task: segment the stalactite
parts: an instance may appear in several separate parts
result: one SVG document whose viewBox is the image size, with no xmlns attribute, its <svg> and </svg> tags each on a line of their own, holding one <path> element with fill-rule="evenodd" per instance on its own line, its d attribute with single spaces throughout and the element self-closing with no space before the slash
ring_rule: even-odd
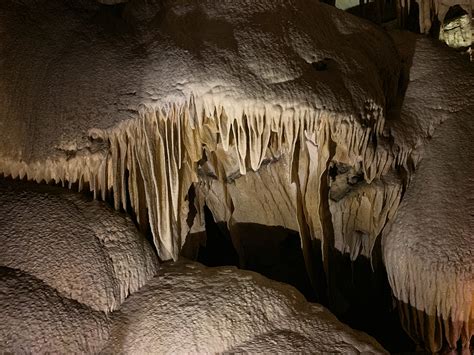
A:
<svg viewBox="0 0 474 355">
<path fill-rule="evenodd" d="M 472 14 L 473 6 L 470 0 L 459 1 L 445 0 L 415 0 L 419 8 L 419 20 L 420 32 L 427 34 L 430 30 L 432 26 L 432 22 L 434 19 L 435 15 L 441 23 L 443 21 L 450 7 L 458 4 L 466 10 L 470 14 Z M 411 0 L 399 0 L 399 8 L 406 9 L 409 14 L 411 10 Z"/>
<path fill-rule="evenodd" d="M 95 196 L 106 197 L 106 192 L 112 190 L 116 209 L 131 207 L 140 223 L 149 222 L 157 250 L 162 259 L 176 259 L 190 229 L 186 221 L 188 207 L 187 194 L 191 185 L 198 182 L 197 168 L 205 150 L 214 158 L 218 145 L 223 151 L 215 164 L 219 166 L 220 175 L 227 175 L 226 167 L 218 162 L 235 149 L 240 174 L 245 175 L 248 170 L 258 171 L 267 155 L 268 148 L 276 147 L 276 151 L 289 157 L 288 174 L 296 168 L 293 179 L 299 186 L 302 216 L 309 229 L 310 238 L 320 240 L 325 248 L 324 223 L 320 218 L 320 185 L 332 156 L 351 165 L 361 165 L 365 181 L 369 184 L 386 174 L 390 166 L 405 164 L 408 155 L 404 151 L 397 155 L 389 150 L 375 147 L 370 140 L 373 135 L 380 136 L 384 125 L 383 112 L 374 103 L 369 104 L 361 122 L 352 116 L 308 109 L 280 108 L 261 106 L 248 107 L 244 109 L 228 109 L 221 105 L 214 107 L 192 97 L 184 105 L 172 104 L 160 108 L 141 107 L 139 119 L 126 122 L 110 131 L 95 130 L 89 134 L 95 139 L 101 139 L 109 143 L 109 151 L 75 155 L 69 159 L 32 163 L 2 161 L 0 169 L 7 175 L 40 181 L 44 179 L 66 182 L 88 183 Z M 362 205 L 356 208 L 353 202 L 347 200 L 343 203 L 330 204 L 338 229 L 336 233 L 337 244 L 344 250 L 350 249 L 353 257 L 359 254 L 352 249 L 361 247 L 350 239 L 355 227 L 354 222 L 346 222 L 344 231 L 340 225 L 341 217 L 346 209 L 350 209 L 349 216 L 366 213 Z M 382 190 L 369 198 L 374 203 L 388 202 L 383 209 L 377 210 L 379 220 L 369 232 L 372 244 L 389 215 L 387 206 L 394 206 L 400 190 Z M 329 142 L 333 142 L 335 151 L 329 155 Z M 379 196 L 389 192 L 393 193 L 392 198 Z M 145 209 L 149 212 L 146 218 L 142 215 Z M 238 112 L 236 117 L 227 112 Z"/>
</svg>

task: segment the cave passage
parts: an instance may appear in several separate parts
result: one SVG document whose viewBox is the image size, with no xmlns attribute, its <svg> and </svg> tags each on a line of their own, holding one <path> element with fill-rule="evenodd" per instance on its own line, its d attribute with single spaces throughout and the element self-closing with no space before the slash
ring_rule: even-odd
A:
<svg viewBox="0 0 474 355">
<path fill-rule="evenodd" d="M 336 282 L 337 295 L 332 299 L 318 296 L 311 284 L 305 266 L 299 233 L 280 226 L 269 226 L 252 223 L 238 223 L 228 228 L 226 223 L 216 223 L 209 208 L 204 207 L 206 227 L 205 236 L 195 235 L 189 237 L 200 244 L 194 258 L 199 262 L 209 267 L 224 266 L 235 266 L 242 269 L 256 272 L 271 279 L 291 285 L 303 294 L 308 301 L 321 303 L 328 308 L 342 321 L 354 328 L 366 332 L 375 338 L 391 353 L 404 353 L 416 351 L 416 345 L 402 329 L 397 311 L 392 302 L 391 292 L 384 267 L 375 254 L 374 270 L 369 259 L 361 256 L 352 262 L 349 256 L 337 252 L 334 257 L 335 265 L 334 272 L 340 275 Z M 322 270 L 322 260 L 318 262 Z M 375 249 L 380 249 L 379 242 Z"/>
</svg>

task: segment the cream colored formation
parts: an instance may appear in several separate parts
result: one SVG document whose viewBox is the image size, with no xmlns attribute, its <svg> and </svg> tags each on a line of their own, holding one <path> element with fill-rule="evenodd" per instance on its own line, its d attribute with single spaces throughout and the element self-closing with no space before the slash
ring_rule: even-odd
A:
<svg viewBox="0 0 474 355">
<path fill-rule="evenodd" d="M 269 280 L 257 274 L 228 267 L 207 268 L 199 264 L 186 261 L 164 264 L 158 270 L 158 260 L 151 246 L 136 229 L 128 217 L 114 211 L 101 202 L 88 200 L 79 194 L 56 187 L 35 185 L 3 180 L 0 184 L 0 212 L 2 216 L 0 266 L 0 353 L 188 353 L 236 351 L 233 349 L 257 349 L 274 352 L 291 352 L 298 351 L 358 353 L 362 352 L 385 353 L 384 349 L 373 339 L 342 324 L 331 313 L 321 306 L 307 302 L 301 294 L 290 286 Z M 261 339 L 267 337 L 275 338 L 270 344 L 261 345 Z"/>
<path fill-rule="evenodd" d="M 97 23 L 94 6 L 75 12 L 58 1 L 32 5 L 10 0 L 0 6 L 2 12 L 0 38 L 0 71 L 4 79 L 0 83 L 0 173 L 10 177 L 86 188 L 104 200 L 112 193 L 115 209 L 133 212 L 143 230 L 150 226 L 158 256 L 163 260 L 177 259 L 189 233 L 205 231 L 204 205 L 210 209 L 216 221 L 232 226 L 239 223 L 256 223 L 283 227 L 300 232 L 307 270 L 314 282 L 314 240 L 320 242 L 326 276 L 332 278 L 331 255 L 337 250 L 355 260 L 360 256 L 371 258 L 374 245 L 393 220 L 413 172 L 420 163 L 426 139 L 458 106 L 465 105 L 464 95 L 471 89 L 457 83 L 448 89 L 443 80 L 437 84 L 436 98 L 426 99 L 426 92 L 434 83 L 422 81 L 405 99 L 400 118 L 389 116 L 399 93 L 400 57 L 387 34 L 350 15 L 313 1 L 297 0 L 282 2 L 258 0 L 250 7 L 246 2 L 176 1 L 168 4 L 163 16 L 136 24 L 101 13 L 116 31 Z M 114 311 L 129 294 L 144 284 L 148 274 L 127 274 L 126 280 L 101 292 L 114 300 L 100 296 L 92 309 Z M 464 68 L 454 56 L 445 67 L 423 59 L 414 63 L 410 79 L 451 67 L 455 74 Z M 409 298 L 408 303 L 422 312 L 441 309 L 440 302 L 452 306 L 464 293 L 462 286 L 460 293 L 435 300 L 427 298 L 424 307 Z M 81 223 L 105 224 L 106 234 L 95 235 L 105 250 L 118 246 L 106 236 L 114 227 L 85 212 Z M 386 267 L 397 299 L 403 301 L 402 293 L 420 292 L 411 284 L 398 293 L 401 282 L 396 276 L 398 259 Z M 58 281 L 37 265 L 26 270 L 57 290 Z M 20 264 L 23 259 L 5 254 L 6 266 L 23 270 Z M 12 242 L 11 250 L 29 244 L 27 235 Z M 76 290 L 68 290 L 65 295 L 81 302 L 84 296 Z M 446 101 L 447 113 L 437 111 L 437 97 Z M 422 116 L 417 109 L 427 103 L 431 105 Z M 457 332 L 448 340 L 451 347 L 459 337 Z M 113 268 L 119 281 L 124 270 Z M 31 60 L 33 52 L 43 60 Z M 453 320 L 465 322 L 464 315 Z M 136 26 L 129 34 L 126 26 Z M 133 13 L 133 1 L 127 9 Z M 191 200 L 190 188 L 196 192 Z M 428 287 L 423 292 L 436 292 Z"/>
<path fill-rule="evenodd" d="M 196 263 L 182 261 L 175 264 L 163 265 L 158 276 L 137 293 L 131 296 L 113 316 L 112 334 L 103 352 L 110 353 L 122 352 L 129 353 L 195 353 L 264 352 L 278 353 L 287 352 L 321 352 L 358 354 L 364 352 L 385 353 L 384 349 L 371 338 L 342 324 L 322 306 L 316 304 L 308 303 L 302 295 L 290 286 L 269 280 L 258 274 L 229 267 L 208 268 Z"/>
<path fill-rule="evenodd" d="M 474 0 L 416 0 L 419 7 L 419 20 L 420 32 L 428 34 L 432 28 L 433 22 L 437 17 L 441 25 L 440 28 L 439 39 L 454 48 L 466 47 L 470 47 L 473 41 L 474 25 L 473 27 L 474 4 Z M 445 18 L 449 9 L 456 5 L 461 6 L 468 14 L 449 21 Z M 408 0 L 399 0 L 399 8 L 406 9 L 409 13 L 411 10 L 411 2 Z"/>
<path fill-rule="evenodd" d="M 0 213 L 1 217 L 0 240 L 1 245 L 0 258 L 0 353 L 98 353 L 104 346 L 104 342 L 109 338 L 110 326 L 110 312 L 118 309 L 128 296 L 136 292 L 154 277 L 158 270 L 158 262 L 155 252 L 143 236 L 138 233 L 130 218 L 118 213 L 101 202 L 89 200 L 79 194 L 56 187 L 26 184 L 1 180 L 0 185 Z"/>
<path fill-rule="evenodd" d="M 128 201 L 140 224 L 150 224 L 160 259 L 177 259 L 190 228 L 202 228 L 197 220 L 192 226 L 187 222 L 189 209 L 188 190 L 206 180 L 199 176 L 200 166 L 206 161 L 216 179 L 224 183 L 232 174 L 244 175 L 249 171 L 258 171 L 262 163 L 285 156 L 288 162 L 285 179 L 297 189 L 294 202 L 299 229 L 304 236 L 304 251 L 311 239 L 320 239 L 327 250 L 333 247 L 331 232 L 323 230 L 327 216 L 321 216 L 322 201 L 318 200 L 322 190 L 329 194 L 326 184 L 328 168 L 335 162 L 348 166 L 368 184 L 380 180 L 395 167 L 405 165 L 409 152 L 398 148 L 394 152 L 384 133 L 385 105 L 394 100 L 398 82 L 399 65 L 397 53 L 384 33 L 337 10 L 301 0 L 294 3 L 274 4 L 262 0 L 259 6 L 252 8 L 180 1 L 169 5 L 168 15 L 158 28 L 144 27 L 164 38 L 150 43 L 148 32 L 142 31 L 141 44 L 148 47 L 148 61 L 143 62 L 129 53 L 134 49 L 136 38 L 119 37 L 117 45 L 129 60 L 121 66 L 101 53 L 116 55 L 108 45 L 98 41 L 86 46 L 81 42 L 57 40 L 63 45 L 66 59 L 56 63 L 66 79 L 56 76 L 56 70 L 45 73 L 44 83 L 53 92 L 51 96 L 33 92 L 21 103 L 10 98 L 30 89 L 28 72 L 19 72 L 26 81 L 16 81 L 9 66 L 34 67 L 38 64 L 19 61 L 5 49 L 4 67 L 7 76 L 1 91 L 3 125 L 11 125 L 0 154 L 0 171 L 9 176 L 49 182 L 78 183 L 80 191 L 85 184 L 97 196 L 104 198 L 112 189 L 116 209 L 126 208 Z M 22 11 L 38 11 L 37 17 L 54 21 L 42 29 L 45 36 L 59 33 L 68 38 L 76 32 L 71 23 L 89 21 L 81 17 L 70 21 L 50 18 L 47 9 L 23 6 L 5 8 L 8 27 L 20 26 L 15 16 Z M 51 43 L 46 41 L 40 46 L 25 34 L 33 24 L 9 35 L 3 34 L 5 47 L 19 48 L 18 52 L 39 51 L 54 61 L 56 51 L 47 52 Z M 206 45 L 196 50 L 194 38 L 176 38 L 175 27 L 188 18 L 199 20 Z M 375 215 L 369 225 L 357 226 L 351 221 L 349 229 L 358 228 L 371 237 L 365 250 L 370 250 L 380 226 L 386 222 L 388 211 L 381 211 L 381 220 Z M 360 213 L 372 203 L 388 205 L 385 209 L 394 209 L 399 201 L 389 193 L 380 192 L 367 198 Z M 212 37 L 213 20 L 232 28 L 232 36 Z M 86 55 L 96 57 L 94 68 L 70 65 Z M 118 95 L 96 88 L 101 79 L 124 94 Z M 262 27 L 250 17 L 263 15 L 272 18 L 270 25 Z M 287 19 L 288 39 L 281 39 L 278 27 Z M 227 215 L 232 213 L 232 202 L 224 189 L 223 199 L 228 202 Z M 84 91 L 68 84 L 76 78 L 82 86 L 91 89 Z M 336 234 L 344 248 L 350 236 L 342 236 L 342 230 Z M 314 26 L 314 16 L 327 19 L 328 23 Z M 274 45 L 278 50 L 261 52 L 262 46 Z M 211 20 L 207 21 L 195 14 L 203 10 Z M 363 49 L 353 50 L 349 45 L 356 40 Z M 76 90 L 81 104 L 70 102 Z M 216 51 L 214 56 L 200 54 L 199 50 Z M 87 35 L 100 37 L 92 25 Z M 22 124 L 24 117 L 35 117 L 29 124 Z M 106 105 L 97 107 L 100 96 Z M 38 140 L 30 141 L 28 135 L 34 135 Z M 337 21 L 329 20 L 337 12 Z M 195 206 L 202 213 L 202 206 Z"/>
<path fill-rule="evenodd" d="M 417 123 L 417 127 L 405 123 L 395 129 L 408 138 L 408 132 L 418 132 L 419 137 L 430 137 L 428 141 L 417 145 L 423 149 L 422 159 L 414 174 L 392 226 L 384 230 L 382 239 L 384 260 L 390 284 L 395 297 L 398 301 L 403 325 L 415 339 L 422 339 L 426 348 L 434 352 L 455 348 L 458 341 L 462 344 L 463 353 L 470 354 L 469 344 L 474 334 L 474 235 L 472 231 L 474 205 L 469 181 L 472 181 L 472 156 L 474 95 L 472 63 L 451 50 L 425 38 L 398 34 L 395 38 L 397 42 L 417 44 L 412 59 L 411 81 L 407 89 L 401 115 Z M 440 73 L 439 68 L 451 68 Z M 429 89 L 430 97 L 425 97 Z"/>
<path fill-rule="evenodd" d="M 3 183 L 0 187 L 1 198 L 0 213 L 2 220 L 0 239 L 2 250 L 0 254 L 0 265 L 27 273 L 55 289 L 68 298 L 87 305 L 97 311 L 109 312 L 117 309 L 126 297 L 140 288 L 156 273 L 158 266 L 154 252 L 147 242 L 137 236 L 136 228 L 129 218 L 118 215 L 97 201 L 88 201 L 74 193 L 67 191 L 63 192 L 38 185 L 36 192 L 33 188 L 17 188 Z"/>
<path fill-rule="evenodd" d="M 441 28 L 440 31 L 439 39 L 444 42 L 451 47 L 455 48 L 470 47 L 472 44 L 472 40 L 474 29 L 472 26 L 472 15 L 464 14 L 464 15 L 445 22 Z"/>
<path fill-rule="evenodd" d="M 79 181 L 80 186 L 87 183 L 95 194 L 105 198 L 106 191 L 113 190 L 116 209 L 126 208 L 128 190 L 131 206 L 138 218 L 139 223 L 150 223 L 158 253 L 162 260 L 172 259 L 176 260 L 191 228 L 203 230 L 203 209 L 208 197 L 196 202 L 197 215 L 191 227 L 188 221 L 188 191 L 193 184 L 206 197 L 212 185 L 209 181 L 210 174 L 222 185 L 219 198 L 225 200 L 225 222 L 231 223 L 234 202 L 228 192 L 227 181 L 232 174 L 245 175 L 249 171 L 258 171 L 263 161 L 286 157 L 287 161 L 282 177 L 289 185 L 280 188 L 293 190 L 292 202 L 294 209 L 287 218 L 293 219 L 292 227 L 296 226 L 305 239 L 302 245 L 307 264 L 311 264 L 309 247 L 312 238 L 322 240 L 325 256 L 334 247 L 355 259 L 360 254 L 370 258 L 373 246 L 383 227 L 394 214 L 400 201 L 402 181 L 386 175 L 395 167 L 406 163 L 406 155 L 397 155 L 388 149 L 373 147 L 372 136 L 382 140 L 383 118 L 378 110 L 365 120 L 370 126 L 364 127 L 352 116 L 347 117 L 333 113 L 289 109 L 283 112 L 262 107 L 259 113 L 243 113 L 240 119 L 230 119 L 222 106 L 198 116 L 199 111 L 192 100 L 185 107 L 171 106 L 166 110 L 143 109 L 138 120 L 125 122 L 111 132 L 94 130 L 93 137 L 110 142 L 110 152 L 103 160 L 88 156 L 68 160 L 62 167 L 56 161 L 33 168 L 40 178 L 55 176 L 57 181 L 58 169 L 70 181 Z M 320 183 L 328 180 L 327 173 L 331 161 L 351 167 L 362 174 L 363 182 L 336 201 L 328 200 L 333 216 L 322 216 L 320 212 L 323 202 L 319 200 L 320 190 L 325 188 L 328 195 L 331 187 Z M 198 176 L 198 163 L 204 159 L 208 162 L 207 167 L 211 169 L 203 178 Z M 333 218 L 334 232 L 325 231 L 326 218 Z M 260 220 L 273 207 L 267 204 L 257 216 Z M 26 176 L 31 167 L 25 165 Z M 147 208 L 148 216 L 140 215 Z M 243 222 L 235 216 L 233 222 Z M 11 177 L 18 177 L 12 170 Z M 211 202 L 207 204 L 215 211 Z"/>
</svg>

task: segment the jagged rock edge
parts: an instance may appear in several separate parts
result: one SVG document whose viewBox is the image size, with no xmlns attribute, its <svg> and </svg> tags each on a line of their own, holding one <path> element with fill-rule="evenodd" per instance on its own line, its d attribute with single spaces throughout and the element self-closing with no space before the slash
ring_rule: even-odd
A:
<svg viewBox="0 0 474 355">
<path fill-rule="evenodd" d="M 130 198 L 130 204 L 137 216 L 138 223 L 144 223 L 141 211 L 146 210 L 157 250 L 161 260 L 177 259 L 189 229 L 183 216 L 187 216 L 188 208 L 186 196 L 191 185 L 199 181 L 196 169 L 205 149 L 212 151 L 221 143 L 224 150 L 235 149 L 239 157 L 240 172 L 243 176 L 249 168 L 257 172 L 265 157 L 266 147 L 272 144 L 290 156 L 290 175 L 292 164 L 306 164 L 321 167 L 319 174 L 324 173 L 328 157 L 319 157 L 316 162 L 314 152 L 323 152 L 330 142 L 339 145 L 347 145 L 349 159 L 361 163 L 366 182 L 370 183 L 386 174 L 392 168 L 406 165 L 410 151 L 397 148 L 374 146 L 370 139 L 372 134 L 380 138 L 385 124 L 382 108 L 373 103 L 361 120 L 353 115 L 306 108 L 295 108 L 283 109 L 279 106 L 256 105 L 238 110 L 220 104 L 206 105 L 191 97 L 185 104 L 172 104 L 158 108 L 147 106 L 140 107 L 138 119 L 127 121 L 108 131 L 94 129 L 88 132 L 91 140 L 103 140 L 109 142 L 110 148 L 108 152 L 79 152 L 71 157 L 29 163 L 0 159 L 0 171 L 6 176 L 46 182 L 78 183 L 80 191 L 86 182 L 95 196 L 101 195 L 104 200 L 107 192 L 113 190 L 115 209 L 127 208 L 127 186 Z M 305 190 L 301 199 L 304 214 L 310 228 L 311 238 L 325 239 L 321 230 L 323 221 L 316 219 L 319 213 L 313 214 Z M 292 179 L 306 188 L 310 175 Z M 400 199 L 399 195 L 390 204 L 396 208 Z M 299 155 L 294 155 L 297 142 L 300 150 Z M 300 157 L 298 161 L 292 162 L 295 156 Z M 314 188 L 320 188 L 316 180 Z M 300 158 L 306 154 L 306 159 Z"/>
</svg>

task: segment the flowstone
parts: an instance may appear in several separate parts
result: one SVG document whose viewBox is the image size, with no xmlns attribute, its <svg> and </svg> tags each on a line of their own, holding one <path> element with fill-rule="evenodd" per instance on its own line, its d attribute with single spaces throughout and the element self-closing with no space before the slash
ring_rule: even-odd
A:
<svg viewBox="0 0 474 355">
<path fill-rule="evenodd" d="M 2 180 L 1 206 L 8 214 L 0 213 L 0 222 L 9 232 L 3 239 L 0 265 L 0 352 L 5 353 L 168 353 L 257 351 L 284 352 L 304 351 L 358 353 L 362 352 L 387 353 L 374 339 L 341 323 L 324 307 L 309 302 L 293 287 L 270 280 L 258 274 L 229 267 L 208 268 L 194 262 L 163 263 L 155 276 L 142 280 L 139 272 L 155 270 L 151 264 L 148 270 L 135 260 L 137 255 L 145 257 L 150 248 L 137 230 L 116 231 L 124 222 L 124 217 L 96 201 L 85 201 L 82 195 L 61 189 Z M 110 278 L 120 286 L 123 280 L 136 282 L 122 290 L 126 299 L 114 300 L 115 310 L 96 310 L 97 301 L 109 300 L 111 295 L 103 295 L 103 291 L 115 291 Z M 87 228 L 101 232 L 101 243 L 97 248 L 88 236 Z M 84 220 L 83 215 L 85 208 L 98 217 Z M 110 261 L 109 269 L 102 267 L 104 257 Z M 63 225 L 70 232 L 65 239 Z M 106 229 L 97 219 L 106 221 Z M 135 285 L 140 279 L 146 284 Z M 84 242 L 78 244 L 79 234 Z M 149 261 L 157 260 L 149 255 Z M 121 273 L 115 273 L 117 265 Z M 40 204 L 44 211 L 37 210 Z M 15 268 L 4 265 L 15 264 Z"/>
<path fill-rule="evenodd" d="M 304 352 L 359 353 L 364 352 L 385 353 L 384 349 L 373 339 L 362 333 L 351 329 L 341 323 L 323 307 L 317 304 L 308 303 L 300 293 L 290 286 L 267 279 L 255 273 L 230 267 L 207 268 L 197 263 L 183 261 L 163 265 L 158 276 L 126 301 L 121 309 L 113 314 L 111 336 L 105 349 L 105 353 L 130 352 L 146 353 L 155 352 L 161 353 L 244 352 Z"/>
<path fill-rule="evenodd" d="M 117 309 L 129 294 L 136 291 L 155 275 L 158 269 L 158 261 L 155 253 L 143 235 L 138 234 L 136 228 L 129 218 L 107 207 L 103 202 L 91 201 L 80 195 L 57 187 L 8 182 L 0 179 L 0 243 L 2 247 L 0 251 L 0 265 L 19 270 L 37 278 L 66 297 L 88 306 L 98 311 L 109 312 Z"/>
<path fill-rule="evenodd" d="M 16 269 L 0 266 L 0 314 L 2 321 L 0 325 L 0 352 L 5 353 L 98 353 L 103 347 L 109 336 L 110 328 L 110 322 L 106 314 L 92 309 L 85 305 L 69 299 L 54 289 L 35 277 Z"/>
<path fill-rule="evenodd" d="M 0 149 L 0 170 L 4 175 L 48 182 L 78 183 L 80 189 L 87 187 L 103 199 L 112 191 L 116 209 L 131 207 L 142 227 L 150 224 L 158 254 L 164 260 L 177 258 L 190 230 L 199 230 L 202 206 L 191 206 L 188 192 L 193 185 L 207 184 L 198 172 L 207 164 L 210 174 L 221 183 L 284 157 L 288 163 L 279 174 L 294 194 L 292 215 L 284 219 L 301 233 L 308 269 L 313 268 L 309 250 L 318 239 L 328 268 L 328 255 L 335 244 L 355 257 L 362 252 L 369 255 L 379 231 L 398 204 L 401 194 L 382 178 L 396 167 L 405 165 L 407 156 L 402 149 L 393 152 L 384 132 L 385 112 L 395 99 L 400 67 L 397 52 L 386 34 L 367 23 L 341 11 L 313 1 L 299 0 L 277 3 L 261 0 L 249 7 L 244 1 L 226 5 L 212 1 L 186 1 L 166 2 L 155 18 L 133 26 L 104 8 L 98 10 L 104 21 L 100 23 L 93 10 L 73 11 L 59 1 L 22 4 L 10 0 L 1 4 L 5 31 L 1 33 L 2 72 L 4 77 L 0 90 L 0 119 L 4 143 Z M 365 197 L 354 192 L 333 208 L 342 215 L 334 232 L 331 227 L 328 172 L 333 165 L 346 166 L 360 177 L 361 186 L 377 181 L 377 191 Z M 345 210 L 354 197 L 358 216 L 366 216 L 371 204 L 377 204 L 371 223 L 354 222 L 352 212 Z M 232 214 L 232 199 L 224 187 L 221 198 L 228 203 L 227 214 Z M 32 58 L 32 53 L 55 65 L 45 66 Z M 358 238 L 361 232 L 368 237 L 354 242 L 352 234 Z M 193 221 L 189 212 L 195 208 L 199 211 Z M 63 16 L 51 16 L 60 10 Z"/>
<path fill-rule="evenodd" d="M 254 223 L 285 228 L 299 233 L 306 269 L 314 287 L 318 282 L 318 261 L 322 266 L 330 293 L 334 291 L 334 254 L 341 253 L 353 261 L 360 257 L 370 260 L 385 228 L 391 224 L 413 173 L 421 161 L 423 145 L 439 124 L 466 105 L 465 92 L 471 101 L 472 81 L 459 73 L 466 69 L 457 61 L 421 46 L 418 53 L 432 55 L 417 59 L 413 70 L 401 77 L 401 61 L 396 47 L 386 32 L 348 14 L 312 0 L 269 1 L 265 0 L 224 2 L 207 0 L 133 1 L 126 5 L 100 6 L 90 1 L 33 1 L 5 0 L 0 3 L 0 174 L 7 177 L 54 183 L 91 191 L 95 198 L 112 199 L 115 209 L 132 213 L 143 232 L 149 228 L 160 260 L 177 260 L 188 237 L 205 232 L 204 211 L 210 209 L 216 222 L 226 224 L 238 245 L 238 224 Z M 129 263 L 127 248 L 119 246 L 119 262 L 98 262 L 106 271 L 89 271 L 100 279 L 105 290 L 93 290 L 108 296 L 95 297 L 66 286 L 38 264 L 25 270 L 66 295 L 98 310 L 112 311 L 149 278 L 150 250 L 133 260 L 148 271 L 132 276 L 115 267 Z M 88 250 L 80 238 L 72 238 L 86 251 L 81 262 L 87 265 L 87 253 L 115 249 L 116 245 L 106 238 L 115 226 L 99 220 L 88 211 L 93 202 L 77 205 L 83 216 L 73 230 L 81 230 L 90 220 L 105 227 L 107 236 L 92 234 Z M 15 242 L 30 247 L 33 234 L 14 225 L 12 234 L 20 234 L 5 254 L 6 265 L 23 270 L 22 257 L 17 259 Z M 385 259 L 395 297 L 400 300 L 411 286 L 396 281 L 396 260 Z M 31 215 L 45 233 L 48 228 L 37 219 L 41 204 L 55 212 L 56 198 L 33 197 L 38 215 Z M 411 81 L 400 113 L 395 110 L 407 81 Z M 5 197 L 22 208 L 24 201 L 6 192 Z M 456 76 L 456 81 L 441 74 L 446 68 Z M 288 340 L 283 331 L 276 332 L 283 344 Z M 42 245 L 57 235 L 47 233 Z M 431 5 L 423 2 L 423 16 Z M 15 218 L 15 208 L 4 213 Z"/>
<path fill-rule="evenodd" d="M 402 108 L 400 122 L 392 127 L 394 136 L 406 140 L 418 137 L 417 151 L 411 155 L 420 157 L 414 174 L 391 228 L 386 228 L 383 233 L 383 257 L 393 294 L 398 302 L 403 326 L 416 341 L 432 352 L 455 350 L 459 341 L 465 353 L 469 353 L 470 341 L 474 333 L 474 258 L 473 217 L 474 205 L 469 183 L 472 179 L 473 163 L 472 141 L 473 137 L 474 87 L 474 71 L 471 64 L 458 54 L 433 40 L 408 34 L 399 34 L 394 37 L 399 44 L 410 43 L 413 47 L 410 80 Z"/>
</svg>

